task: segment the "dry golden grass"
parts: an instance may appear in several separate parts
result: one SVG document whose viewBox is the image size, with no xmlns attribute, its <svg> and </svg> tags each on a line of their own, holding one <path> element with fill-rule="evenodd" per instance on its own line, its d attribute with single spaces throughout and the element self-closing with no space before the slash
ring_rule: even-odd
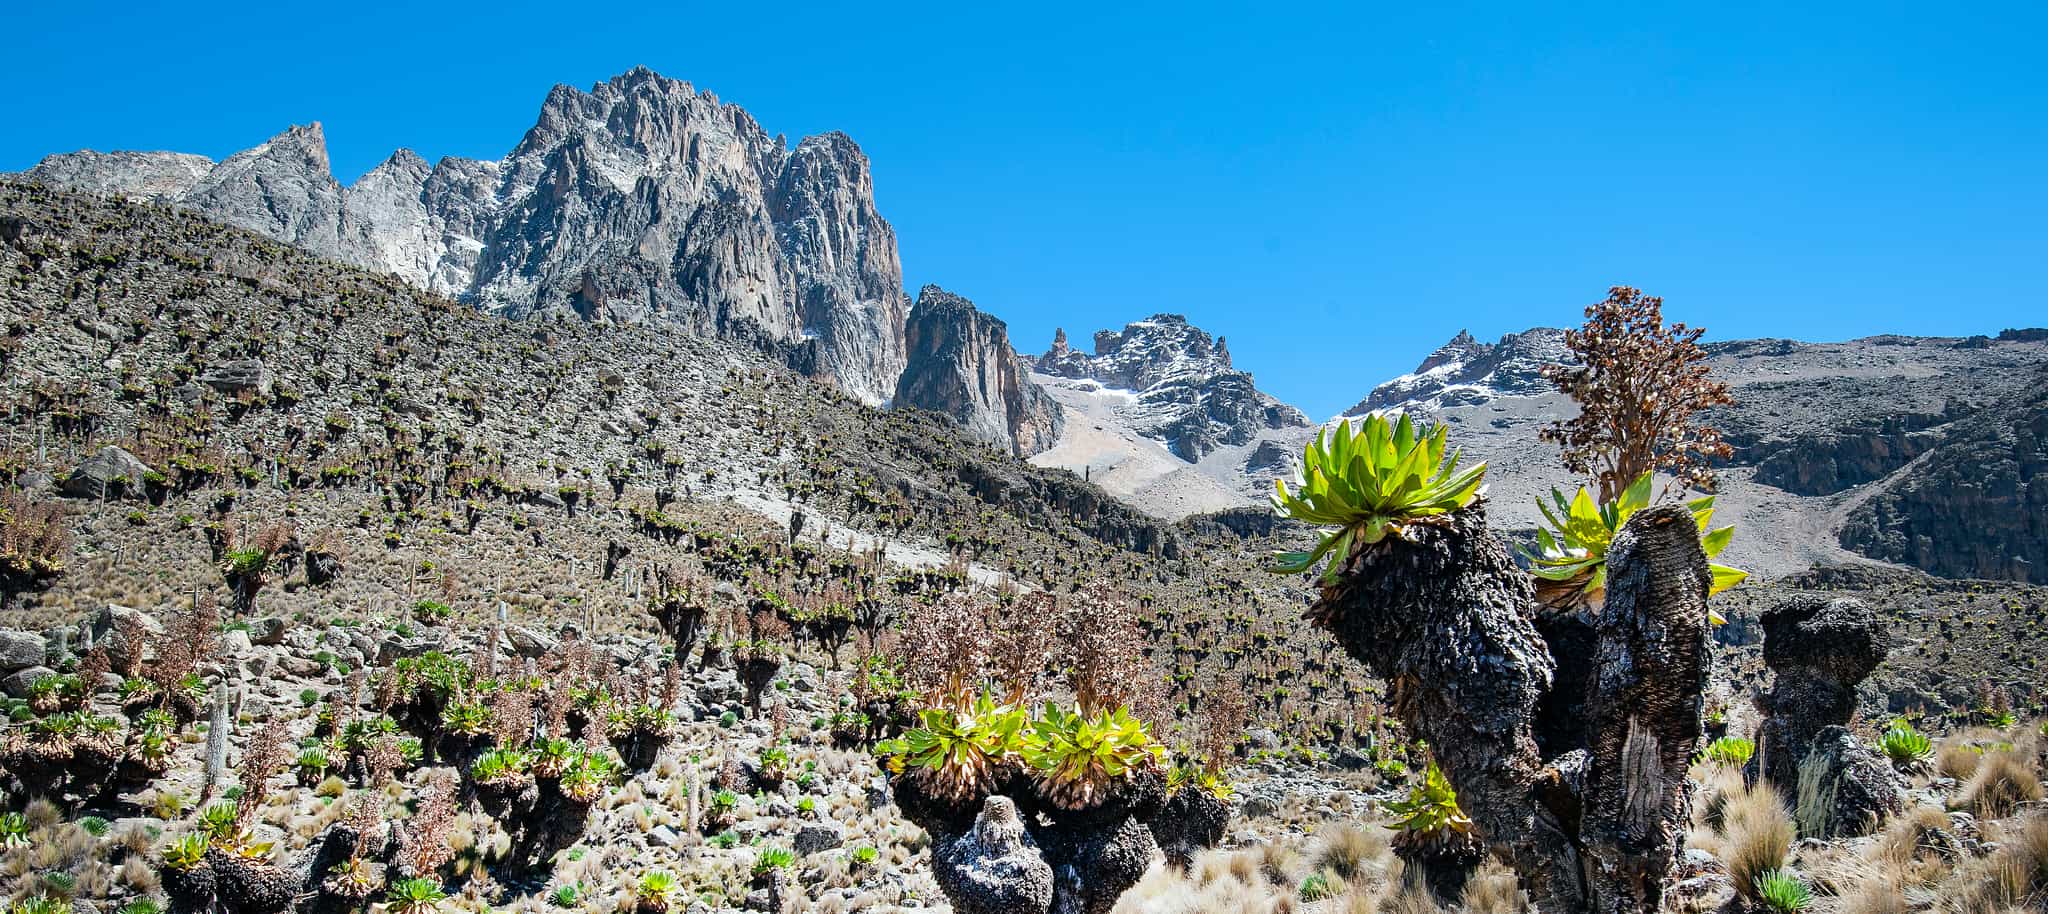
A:
<svg viewBox="0 0 2048 914">
<path fill-rule="evenodd" d="M 2043 799 L 2044 790 L 2031 753 L 2023 754 L 2016 750 L 1986 752 L 1983 756 L 1963 792 L 1962 801 L 1974 814 L 1982 818 L 1996 818 L 2009 815 L 2020 802 Z"/>
<path fill-rule="evenodd" d="M 1363 828 L 1334 824 L 1325 827 L 1319 835 L 1319 843 L 1314 853 L 1315 866 L 1319 869 L 1327 869 L 1346 882 L 1384 878 L 1392 857 L 1389 831 L 1379 827 Z"/>
<path fill-rule="evenodd" d="M 1935 770 L 1940 776 L 1957 780 L 1966 780 L 1973 776 L 1982 757 L 1974 750 L 1953 742 L 1946 742 L 1939 749 L 1936 757 Z"/>
<path fill-rule="evenodd" d="M 1382 914 L 1444 914 L 1445 909 L 1434 897 L 1431 892 L 1416 879 L 1411 878 L 1403 882 L 1398 890 L 1380 901 L 1378 911 Z"/>
<path fill-rule="evenodd" d="M 2037 910 L 2048 903 L 2048 816 L 2035 815 L 2004 829 L 1999 849 L 1988 857 L 1971 861 L 1959 867 L 1949 885 L 1945 909 L 1960 914 L 1990 914 L 2025 907 Z"/>
<path fill-rule="evenodd" d="M 1713 851 L 1727 867 L 1736 890 L 1745 898 L 1752 896 L 1755 877 L 1784 865 L 1795 832 L 1791 816 L 1776 790 L 1764 782 L 1721 795 L 1721 826 L 1714 840 Z"/>
<path fill-rule="evenodd" d="M 1489 860 L 1470 877 L 1460 896 L 1460 906 L 1466 914 L 1521 914 L 1530 910 L 1529 903 L 1521 889 L 1517 878 L 1512 871 L 1497 861 Z"/>
</svg>

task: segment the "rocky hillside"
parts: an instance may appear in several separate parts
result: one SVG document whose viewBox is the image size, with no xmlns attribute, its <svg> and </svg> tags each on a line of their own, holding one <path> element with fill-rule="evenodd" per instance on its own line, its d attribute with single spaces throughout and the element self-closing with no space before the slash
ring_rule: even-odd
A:
<svg viewBox="0 0 2048 914">
<path fill-rule="evenodd" d="M 1731 386 L 1736 403 L 1712 417 L 1736 451 L 1722 475 L 1721 514 L 1738 525 L 1734 563 L 1768 573 L 1790 573 L 1816 564 L 1875 559 L 1906 564 L 1946 576 L 2038 580 L 2048 542 L 2048 493 L 2041 479 L 2042 384 L 2048 380 L 2048 343 L 2035 331 L 2009 331 L 1996 337 L 1934 338 L 1882 336 L 1837 343 L 1749 340 L 1708 345 L 1713 374 Z M 1551 446 L 1537 439 L 1540 428 L 1574 409 L 1540 377 L 1540 366 L 1564 359 L 1560 330 L 1537 328 L 1485 345 L 1462 333 L 1411 372 L 1378 386 L 1352 413 L 1381 409 L 1418 412 L 1451 422 L 1468 455 L 1490 461 L 1488 482 L 1504 527 L 1535 528 L 1535 495 L 1568 483 Z"/>
<path fill-rule="evenodd" d="M 49 156 L 26 176 L 53 185 L 165 202 L 302 247 L 316 255 L 389 273 L 418 288 L 513 317 L 571 315 L 591 322 L 651 325 L 745 343 L 874 405 L 894 398 L 908 362 L 906 324 L 909 309 L 893 230 L 876 209 L 868 158 L 841 133 L 807 137 L 791 148 L 736 106 L 642 67 L 583 91 L 559 85 L 547 96 L 536 122 L 503 160 L 481 161 L 450 157 L 431 164 L 403 148 L 346 188 L 333 177 L 320 124 L 294 128 L 218 163 L 182 153 L 80 152 Z M 1014 446 L 1000 417 L 974 416 L 971 424 L 994 441 Z M 925 329 L 973 334 L 973 321 Z M 948 401 L 906 402 L 954 413 Z M 946 366 L 918 366 L 921 378 L 946 370 Z M 938 387 L 917 383 L 913 395 Z"/>
<path fill-rule="evenodd" d="M 1244 714 L 1221 738 L 1236 792 L 1222 850 L 1181 874 L 1156 861 L 1120 912 L 1301 910 L 1304 885 L 1350 906 L 1436 910 L 1390 854 L 1390 802 L 1407 796 L 1424 756 L 1390 718 L 1391 696 L 1301 616 L 1306 581 L 1257 572 L 1269 549 L 1303 546 L 1307 531 L 1251 510 L 1163 525 L 1065 471 L 1034 466 L 924 410 L 877 410 L 743 346 L 649 326 L 602 327 L 561 315 L 515 321 L 183 211 L 0 181 L 0 507 L 6 526 L 0 669 L 9 722 L 0 731 L 0 778 L 8 782 L 0 890 L 16 901 L 62 896 L 96 912 L 168 898 L 186 910 L 214 891 L 232 913 L 387 902 L 423 872 L 444 911 L 786 910 L 939 912 L 934 841 L 907 817 L 863 743 L 895 687 L 861 662 L 937 603 L 986 584 L 1059 595 L 1096 580 L 1126 589 L 1145 635 L 1122 642 L 1158 694 L 1161 739 L 1182 748 L 1220 705 Z M 2033 711 L 2044 623 L 2041 589 L 1857 575 L 1851 570 L 1736 591 L 1711 697 L 1733 733 L 1749 732 L 1748 700 L 1762 677 L 1754 631 L 1789 591 L 1858 594 L 1908 634 L 1857 693 L 1859 740 L 1886 710 L 1924 710 L 1947 759 L 1901 784 L 1902 802 L 1935 808 L 1928 834 L 1949 835 L 1922 882 L 1960 892 L 1980 867 L 2007 866 L 2014 803 L 1988 795 L 1965 766 L 2021 765 L 2012 783 L 2039 785 L 2039 760 L 2010 750 L 2037 726 L 2006 721 L 1999 735 L 1961 730 L 1999 698 Z M 1705 793 L 1684 867 L 1686 910 L 1716 910 L 1732 893 L 1726 841 Z M 1802 840 L 1786 859 L 1810 873 L 1875 873 L 1882 845 Z M 1512 878 L 1489 868 L 1457 902 L 1468 913 L 1518 911 Z M 946 359 L 1001 371 L 1007 344 L 985 323 L 982 348 Z M 2016 366 L 2039 342 L 2017 339 L 1970 345 Z M 704 611 L 695 650 L 674 651 L 684 610 Z M 932 288 L 932 310 L 966 306 Z"/>
<path fill-rule="evenodd" d="M 1091 353 L 1073 349 L 1061 329 L 1046 353 L 1032 360 L 1032 378 L 1066 409 L 1070 417 L 1060 438 L 1033 462 L 1072 469 L 1150 512 L 1172 518 L 1239 505 L 1270 485 L 1272 476 L 1289 471 L 1300 440 L 1312 425 L 1299 411 L 1256 389 L 1251 375 L 1234 367 L 1225 340 L 1188 323 L 1182 315 L 1160 314 L 1118 330 L 1096 332 Z"/>
</svg>

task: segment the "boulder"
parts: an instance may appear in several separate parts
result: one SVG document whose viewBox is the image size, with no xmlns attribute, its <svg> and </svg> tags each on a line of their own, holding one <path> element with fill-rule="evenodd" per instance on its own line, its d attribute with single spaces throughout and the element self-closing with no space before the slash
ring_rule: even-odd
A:
<svg viewBox="0 0 2048 914">
<path fill-rule="evenodd" d="M 437 640 L 425 637 L 409 639 L 403 639 L 393 633 L 378 644 L 376 656 L 378 665 L 387 665 L 399 659 L 417 657 L 438 649 L 440 645 Z"/>
<path fill-rule="evenodd" d="M 150 469 L 130 452 L 115 446 L 107 446 L 81 463 L 68 474 L 63 485 L 63 493 L 74 497 L 100 499 L 140 494 L 143 489 L 144 474 Z"/>
<path fill-rule="evenodd" d="M 248 635 L 251 643 L 256 645 L 275 646 L 283 643 L 287 630 L 287 623 L 281 618 L 272 616 L 251 621 Z"/>
<path fill-rule="evenodd" d="M 266 396 L 270 394 L 273 384 L 270 371 L 262 361 L 257 359 L 244 359 L 211 367 L 197 377 L 197 381 L 224 393 L 233 394 L 249 391 Z"/>
<path fill-rule="evenodd" d="M 0 629 L 0 675 L 10 674 L 18 670 L 43 664 L 46 658 L 47 642 L 42 635 L 30 632 L 7 629 Z"/>
<path fill-rule="evenodd" d="M 1903 812 L 1903 785 L 1889 762 L 1865 746 L 1844 726 L 1827 726 L 1814 736 L 1808 756 L 1799 763 L 1795 816 L 1803 837 L 1824 839 L 1865 836 L 1878 830 L 1887 819 Z"/>
<path fill-rule="evenodd" d="M 520 657 L 537 659 L 555 650 L 558 645 L 557 639 L 539 631 L 520 625 L 508 625 L 505 630 L 506 638 L 510 645 Z"/>
<path fill-rule="evenodd" d="M 1872 608 L 1857 599 L 1798 596 L 1764 613 L 1760 620 L 1765 633 L 1762 657 L 1774 674 L 1772 689 L 1758 701 L 1766 716 L 1758 730 L 1757 751 L 1745 770 L 1751 778 L 1760 775 L 1788 798 L 1799 796 L 1799 766 L 1808 756 L 1820 734 L 1829 727 L 1848 724 L 1857 707 L 1857 686 L 1883 661 L 1893 644 L 1889 628 Z"/>
<path fill-rule="evenodd" d="M 92 642 L 105 650 L 114 669 L 122 671 L 155 655 L 152 642 L 165 634 L 165 627 L 154 616 L 136 609 L 109 603 L 105 605 L 89 624 Z M 139 632 L 140 644 L 130 644 L 122 632 L 126 629 L 133 629 Z"/>
<path fill-rule="evenodd" d="M 844 843 L 844 831 L 839 825 L 826 822 L 804 824 L 793 838 L 792 847 L 797 854 L 804 856 L 839 847 Z"/>
<path fill-rule="evenodd" d="M 4 691 L 10 697 L 22 699 L 29 697 L 29 688 L 32 683 L 43 676 L 53 675 L 55 671 L 45 666 L 35 665 L 18 670 L 0 681 L 0 691 Z"/>
</svg>

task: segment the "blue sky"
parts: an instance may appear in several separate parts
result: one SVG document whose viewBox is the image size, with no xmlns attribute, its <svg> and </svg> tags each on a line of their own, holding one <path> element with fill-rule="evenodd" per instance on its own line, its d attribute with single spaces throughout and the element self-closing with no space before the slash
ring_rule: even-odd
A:
<svg viewBox="0 0 2048 914">
<path fill-rule="evenodd" d="M 24 169 L 45 153 L 83 148 L 174 149 L 223 156 L 297 122 L 324 121 L 337 174 L 346 183 L 402 145 L 428 156 L 500 157 L 518 140 L 551 84 L 588 85 L 640 63 L 714 91 L 789 137 L 843 129 L 872 156 L 881 208 L 898 229 L 908 286 L 940 282 L 1007 320 L 1019 349 L 1042 352 L 1057 325 L 1076 336 L 1169 310 L 1228 337 L 1236 360 L 1269 390 L 1320 418 L 1341 410 L 1463 327 L 1484 338 L 1538 324 L 1567 324 L 1616 282 L 1666 295 L 1668 316 L 1709 327 L 1712 337 L 1844 338 L 1881 332 L 1965 334 L 2048 322 L 2048 78 L 2039 43 L 2048 21 L 2039 4 L 1644 4 L 1345 6 L 1084 4 L 1078 6 L 710 4 L 122 4 L 28 3 L 11 12 L 9 125 L 0 135 L 0 170 Z"/>
</svg>

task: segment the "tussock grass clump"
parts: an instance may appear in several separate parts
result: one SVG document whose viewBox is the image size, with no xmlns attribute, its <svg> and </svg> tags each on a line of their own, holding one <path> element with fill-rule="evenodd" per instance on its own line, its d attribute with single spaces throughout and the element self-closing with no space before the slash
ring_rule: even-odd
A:
<svg viewBox="0 0 2048 914">
<path fill-rule="evenodd" d="M 2039 773 L 2031 757 L 2015 751 L 1987 751 L 1977 765 L 1962 794 L 1962 801 L 1975 815 L 1986 818 L 1997 818 L 2010 815 L 2018 803 L 2043 799 L 2044 792 Z"/>
<path fill-rule="evenodd" d="M 1775 789 L 1762 781 L 1723 795 L 1717 854 L 1726 866 L 1737 892 L 1746 899 L 1755 900 L 1759 877 L 1783 867 L 1794 835 L 1794 824 L 1790 813 Z"/>
<path fill-rule="evenodd" d="M 1521 914 L 1530 910 L 1530 905 L 1513 872 L 1497 861 L 1489 860 L 1469 878 L 1460 895 L 1459 904 L 1465 914 Z"/>
<path fill-rule="evenodd" d="M 1354 883 L 1384 879 L 1394 865 L 1391 841 L 1386 829 L 1369 829 L 1335 825 L 1323 829 L 1314 857 L 1315 867 L 1331 872 L 1344 881 Z"/>
</svg>

